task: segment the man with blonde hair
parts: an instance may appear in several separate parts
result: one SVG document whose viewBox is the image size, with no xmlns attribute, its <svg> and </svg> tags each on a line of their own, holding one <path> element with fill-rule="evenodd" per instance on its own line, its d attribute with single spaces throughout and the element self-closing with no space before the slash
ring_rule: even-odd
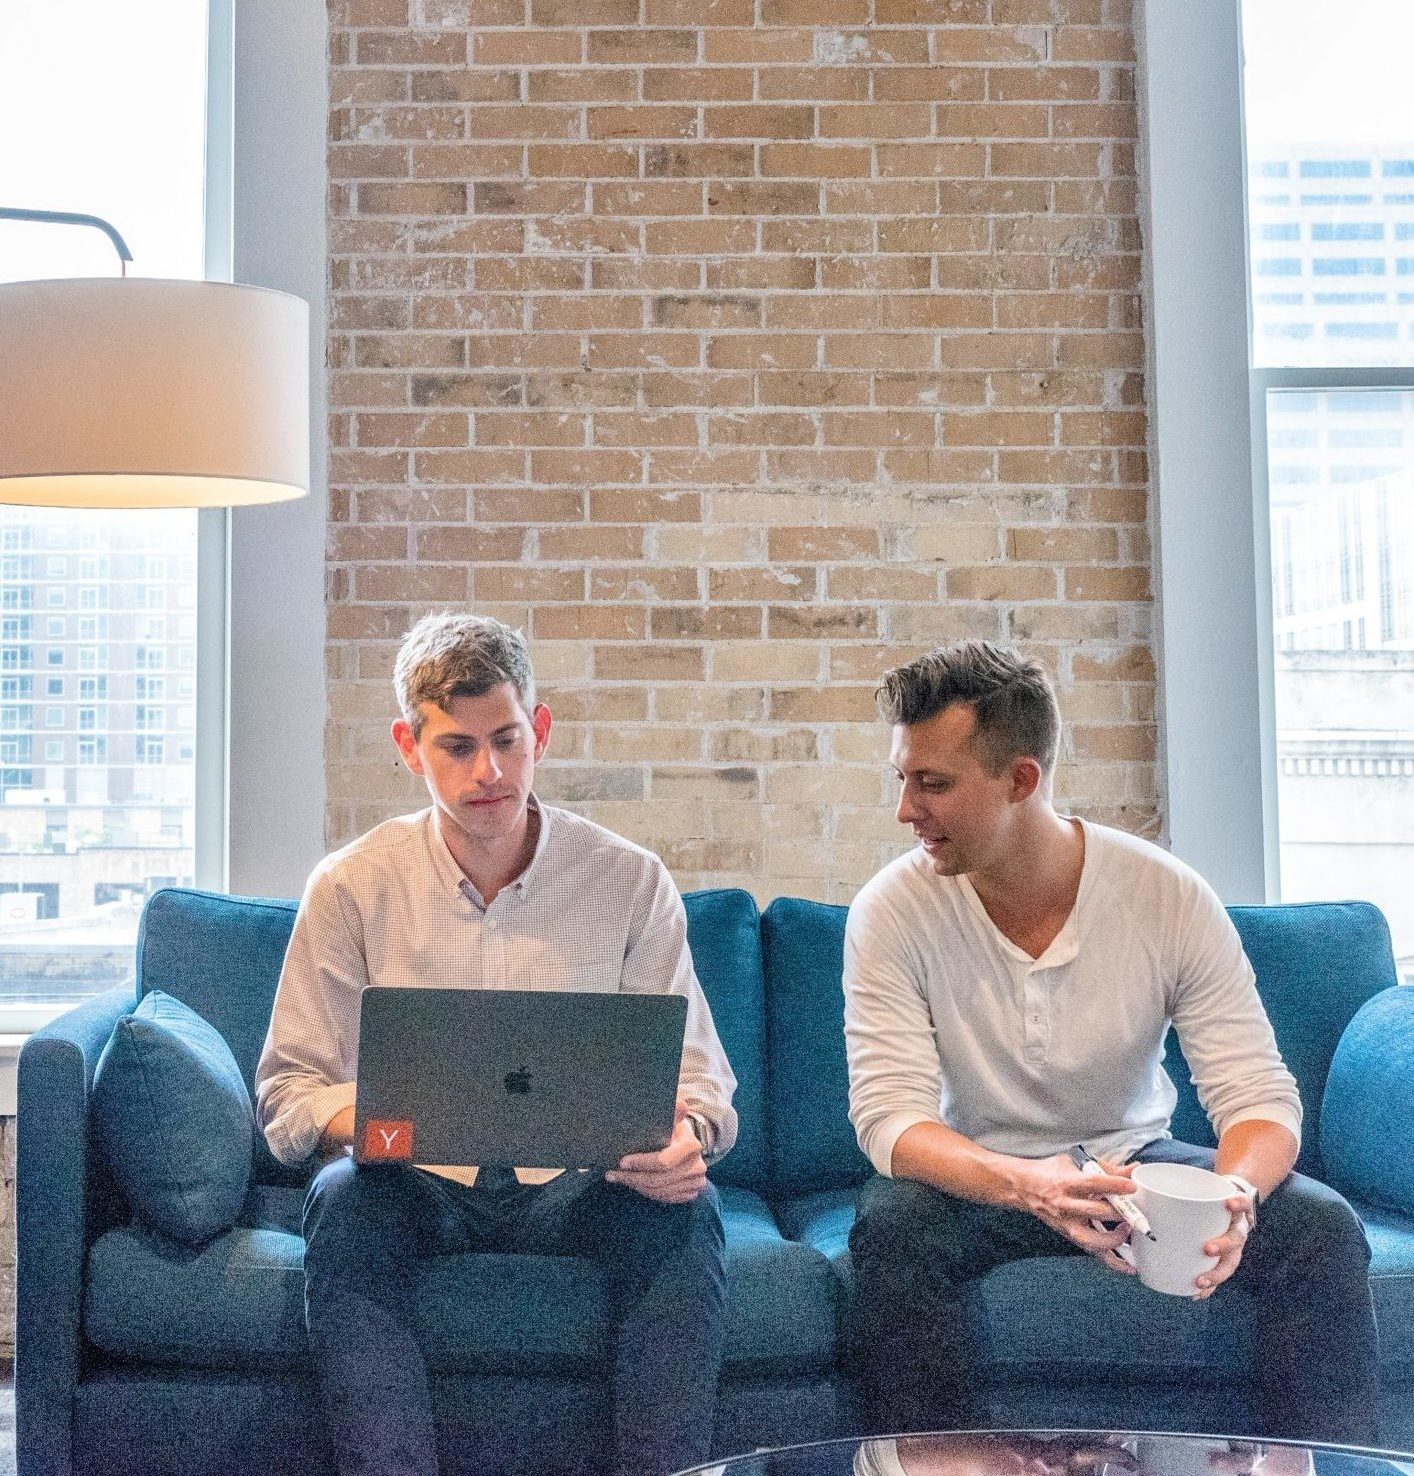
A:
<svg viewBox="0 0 1414 1476">
<path fill-rule="evenodd" d="M 550 710 L 539 701 L 523 636 L 492 618 L 448 613 L 425 617 L 406 635 L 393 672 L 400 714 L 391 733 L 404 762 L 426 785 L 432 804 L 420 813 L 388 821 L 324 860 L 310 879 L 295 923 L 256 1080 L 259 1121 L 273 1153 L 285 1163 L 319 1162 L 303 1211 L 308 1335 L 341 1476 L 433 1476 L 440 1462 L 425 1360 L 409 1321 L 418 1268 L 430 1256 L 474 1250 L 587 1257 L 604 1267 L 614 1306 L 612 1470 L 627 1476 L 656 1476 L 701 1462 L 710 1452 L 724 1312 L 723 1236 L 718 1201 L 705 1169 L 735 1141 L 734 1079 L 693 969 L 681 897 L 659 858 L 593 823 L 537 800 L 531 785 L 552 733 Z M 674 1132 L 662 1151 L 629 1156 L 606 1174 L 501 1169 L 433 1170 L 406 1164 L 356 1165 L 351 1156 L 361 990 L 369 984 L 680 994 L 689 1002 Z"/>
</svg>

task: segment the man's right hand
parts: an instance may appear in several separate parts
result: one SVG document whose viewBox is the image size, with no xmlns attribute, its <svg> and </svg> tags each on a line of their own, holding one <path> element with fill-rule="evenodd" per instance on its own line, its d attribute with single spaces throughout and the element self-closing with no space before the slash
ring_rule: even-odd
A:
<svg viewBox="0 0 1414 1476">
<path fill-rule="evenodd" d="M 1118 1273 L 1134 1276 L 1134 1269 L 1117 1254 L 1117 1247 L 1129 1240 L 1130 1228 L 1122 1219 L 1111 1228 L 1097 1228 L 1093 1221 L 1114 1222 L 1118 1217 L 1115 1211 L 1103 1196 L 1133 1194 L 1132 1165 L 1118 1166 L 1101 1160 L 1104 1174 L 1083 1174 L 1066 1154 L 1038 1160 L 1017 1160 L 1016 1183 L 1020 1207 Z"/>
<path fill-rule="evenodd" d="M 338 1112 L 326 1126 L 316 1148 L 317 1155 L 324 1159 L 332 1159 L 347 1151 L 352 1146 L 355 1123 L 355 1106 L 349 1105 Z"/>
</svg>

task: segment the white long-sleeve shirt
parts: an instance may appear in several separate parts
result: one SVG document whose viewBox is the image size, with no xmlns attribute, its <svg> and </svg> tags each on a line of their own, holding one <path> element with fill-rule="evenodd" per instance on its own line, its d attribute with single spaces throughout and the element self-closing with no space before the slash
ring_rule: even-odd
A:
<svg viewBox="0 0 1414 1476">
<path fill-rule="evenodd" d="M 939 1121 L 988 1149 L 1026 1158 L 1048 1157 L 1081 1142 L 1095 1154 L 1121 1160 L 1168 1131 L 1178 1093 L 1161 1065 L 1167 1027 L 1174 1024 L 1205 1110 L 1218 1134 L 1246 1118 L 1273 1120 L 1300 1136 L 1301 1106 L 1294 1079 L 1283 1064 L 1238 936 L 1219 899 L 1197 873 L 1156 846 L 1121 831 L 1084 822 L 1084 865 L 1073 913 L 1041 957 L 1034 960 L 995 927 L 967 876 L 939 877 L 921 847 L 888 865 L 861 891 L 849 911 L 844 970 L 851 1115 L 861 1146 L 881 1174 L 890 1174 L 895 1143 L 909 1127 Z"/>
<path fill-rule="evenodd" d="M 309 879 L 290 940 L 256 1077 L 257 1117 L 273 1154 L 287 1164 L 311 1155 L 327 1124 L 354 1101 L 361 992 L 371 985 L 683 994 L 689 1006 L 678 1089 L 712 1158 L 722 1156 L 734 1143 L 738 1120 L 730 1102 L 737 1083 L 719 1041 L 687 947 L 686 911 L 660 858 L 586 819 L 537 802 L 541 822 L 533 859 L 523 874 L 487 905 L 450 855 L 431 810 L 388 821 L 324 860 Z M 555 1171 L 518 1170 L 523 1181 L 542 1182 Z M 447 1176 L 471 1183 L 476 1170 L 441 1169 Z"/>
</svg>

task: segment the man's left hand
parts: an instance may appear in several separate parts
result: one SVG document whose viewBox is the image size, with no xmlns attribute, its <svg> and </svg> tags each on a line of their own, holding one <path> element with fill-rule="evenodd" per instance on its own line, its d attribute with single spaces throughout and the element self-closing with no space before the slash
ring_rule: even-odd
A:
<svg viewBox="0 0 1414 1476">
<path fill-rule="evenodd" d="M 1196 1277 L 1194 1300 L 1204 1300 L 1211 1296 L 1218 1286 L 1230 1278 L 1239 1265 L 1247 1240 L 1256 1222 L 1256 1209 L 1253 1197 L 1244 1193 L 1236 1193 L 1224 1202 L 1231 1217 L 1229 1228 L 1223 1235 L 1207 1242 L 1203 1247 L 1204 1255 L 1218 1257 L 1217 1265 Z"/>
<path fill-rule="evenodd" d="M 673 1134 L 667 1146 L 657 1152 L 626 1155 L 615 1169 L 604 1174 L 606 1182 L 623 1185 L 659 1203 L 680 1204 L 693 1202 L 707 1186 L 706 1167 L 701 1145 L 688 1117 L 686 1105 L 678 1103 Z"/>
</svg>

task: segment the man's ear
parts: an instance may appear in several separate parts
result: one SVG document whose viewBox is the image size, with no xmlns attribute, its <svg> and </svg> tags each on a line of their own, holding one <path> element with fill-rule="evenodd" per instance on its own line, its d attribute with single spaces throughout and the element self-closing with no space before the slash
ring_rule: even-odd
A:
<svg viewBox="0 0 1414 1476">
<path fill-rule="evenodd" d="M 1020 802 L 1026 800 L 1041 787 L 1044 776 L 1040 764 L 1034 757 L 1020 756 L 1011 761 L 1012 802 Z"/>
<path fill-rule="evenodd" d="M 534 758 L 537 763 L 543 756 L 548 746 L 552 725 L 552 718 L 549 708 L 541 702 L 535 708 L 531 716 L 532 725 L 535 736 L 535 749 Z"/>
<path fill-rule="evenodd" d="M 405 764 L 412 773 L 422 776 L 423 769 L 412 727 L 405 719 L 399 718 L 392 725 L 391 731 L 393 740 Z"/>
</svg>

